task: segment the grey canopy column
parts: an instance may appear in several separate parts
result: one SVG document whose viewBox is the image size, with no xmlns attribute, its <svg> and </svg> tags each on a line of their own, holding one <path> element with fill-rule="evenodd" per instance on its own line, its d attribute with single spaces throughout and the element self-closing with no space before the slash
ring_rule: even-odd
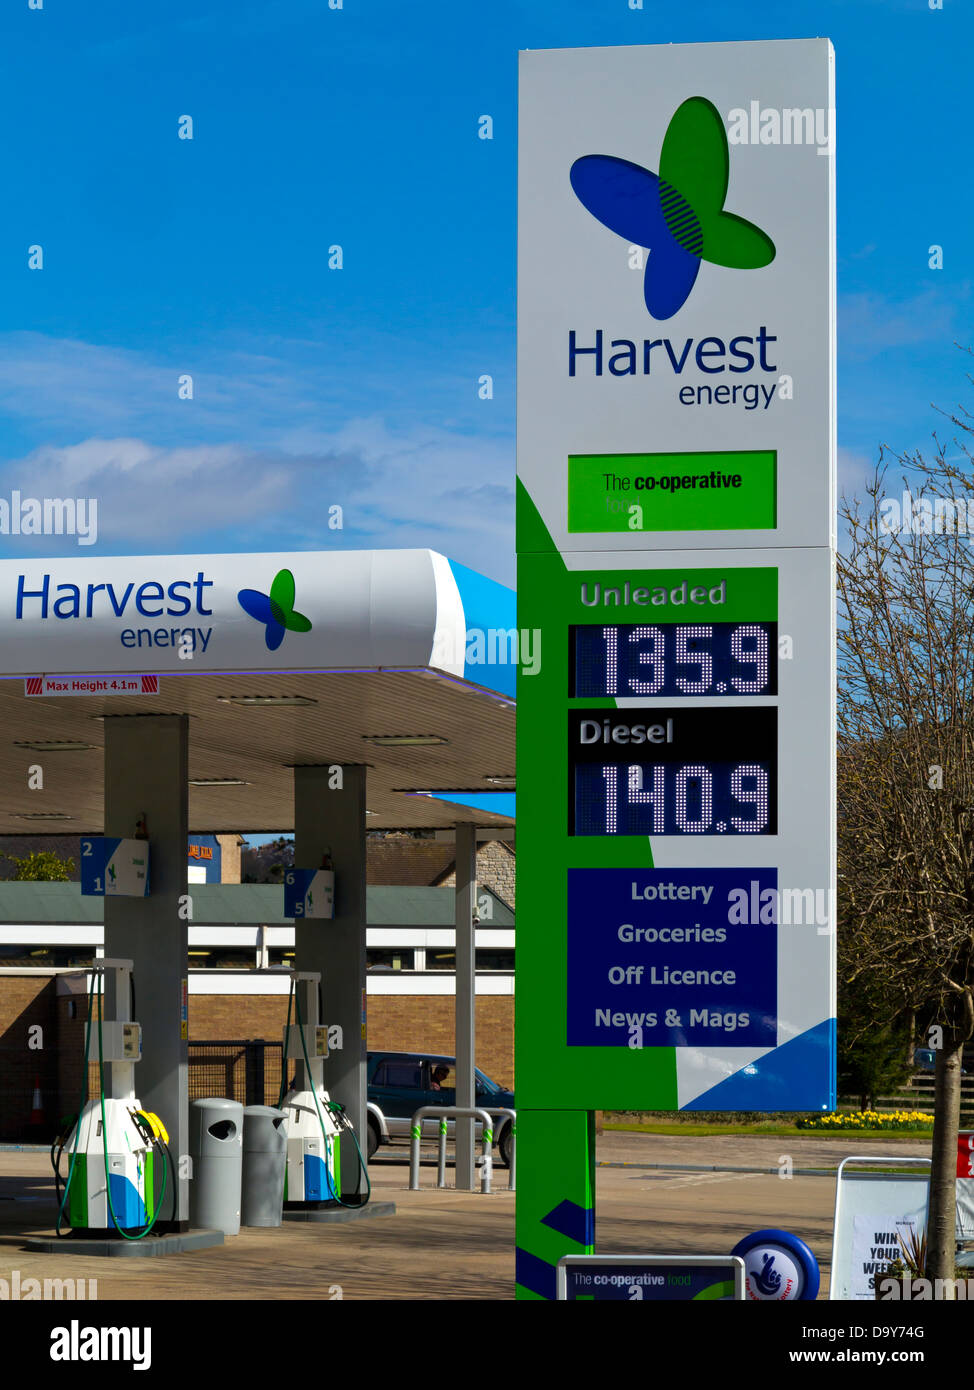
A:
<svg viewBox="0 0 974 1390">
<path fill-rule="evenodd" d="M 365 1158 L 367 1151 L 366 1060 L 366 915 L 365 766 L 333 765 L 295 767 L 295 867 L 317 869 L 326 850 L 330 852 L 335 872 L 334 917 L 330 920 L 298 920 L 295 924 L 295 966 L 298 971 L 320 972 L 323 1001 L 320 1023 L 341 1028 L 342 1047 L 330 1049 L 322 1070 L 323 1083 L 332 1098 L 344 1107 Z M 340 1158 L 342 1195 L 348 1200 L 359 1188 L 359 1160 L 350 1136 L 342 1133 Z"/>
<path fill-rule="evenodd" d="M 474 919 L 476 903 L 476 826 L 468 824 L 457 824 L 456 831 L 455 963 L 456 969 L 455 1013 L 456 1106 L 469 1108 L 475 1106 L 475 932 Z M 457 1189 L 473 1190 L 475 1165 L 474 1121 L 456 1120 L 456 1155 L 455 1184 Z"/>
<path fill-rule="evenodd" d="M 143 1026 L 143 1056 L 135 1067 L 135 1092 L 145 1109 L 157 1113 L 169 1132 L 169 1147 L 177 1168 L 178 1198 L 174 1218 L 183 1230 L 188 1228 L 188 1181 L 181 1158 L 188 1153 L 188 1042 L 182 1013 L 188 981 L 187 839 L 188 835 L 188 720 L 186 715 L 110 716 L 105 718 L 104 834 L 111 837 L 134 838 L 138 821 L 145 816 L 150 848 L 149 896 L 104 898 L 105 957 L 132 959 L 135 998 L 132 1017 Z M 169 1224 L 172 1173 L 159 1227 Z M 114 1000 L 106 992 L 106 1016 L 114 1017 Z"/>
</svg>

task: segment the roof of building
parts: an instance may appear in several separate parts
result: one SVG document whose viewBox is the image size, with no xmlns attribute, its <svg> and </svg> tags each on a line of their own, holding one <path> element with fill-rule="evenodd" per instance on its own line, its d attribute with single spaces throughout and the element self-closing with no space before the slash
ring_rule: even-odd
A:
<svg viewBox="0 0 974 1390">
<path fill-rule="evenodd" d="M 0 925 L 21 924 L 100 924 L 103 920 L 103 897 L 82 896 L 79 882 L 0 882 Z M 258 923 L 291 926 L 294 920 L 283 916 L 283 890 L 280 885 L 258 884 L 193 884 L 190 889 L 193 907 L 192 925 L 229 925 Z M 448 927 L 454 926 L 456 896 L 452 887 L 370 885 L 367 889 L 367 922 L 369 926 Z M 515 917 L 507 905 L 490 890 L 480 886 L 480 893 L 488 893 L 492 901 L 491 915 L 483 920 L 493 927 L 513 928 Z"/>
</svg>

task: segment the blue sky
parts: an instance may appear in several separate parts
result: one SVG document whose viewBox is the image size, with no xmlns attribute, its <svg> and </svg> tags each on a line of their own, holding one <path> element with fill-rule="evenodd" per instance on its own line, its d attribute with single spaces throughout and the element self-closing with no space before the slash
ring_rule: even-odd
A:
<svg viewBox="0 0 974 1390">
<path fill-rule="evenodd" d="M 923 447 L 942 422 L 930 406 L 974 408 L 966 359 L 953 343 L 974 344 L 970 325 L 974 196 L 964 168 L 969 58 L 974 26 L 963 0 L 821 0 L 810 3 L 721 3 L 612 0 L 348 1 L 333 11 L 326 0 L 140 0 L 45 1 L 40 12 L 11 0 L 0 21 L 5 73 L 0 95 L 5 212 L 0 228 L 0 492 L 99 498 L 99 551 L 111 553 L 430 545 L 504 582 L 513 583 L 515 162 L 517 49 L 829 35 L 837 51 L 840 480 L 854 486 L 883 440 L 901 450 Z M 65 540 L 4 537 L 0 555 L 65 549 Z M 326 530 L 327 507 L 345 507 L 344 532 Z M 27 270 L 27 246 L 44 246 L 44 271 Z M 195 399 L 177 399 L 179 374 L 193 374 Z M 944 246 L 944 270 L 928 269 L 928 246 Z M 494 140 L 477 139 L 478 117 L 493 116 Z M 494 377 L 494 399 L 477 398 L 480 374 Z M 177 139 L 177 120 L 192 115 L 194 140 Z M 343 246 L 344 269 L 328 269 L 328 247 Z"/>
</svg>

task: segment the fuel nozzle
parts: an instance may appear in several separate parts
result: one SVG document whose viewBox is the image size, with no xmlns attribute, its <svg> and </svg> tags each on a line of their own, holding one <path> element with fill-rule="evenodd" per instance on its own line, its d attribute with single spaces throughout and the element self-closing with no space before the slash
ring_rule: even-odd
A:
<svg viewBox="0 0 974 1390">
<path fill-rule="evenodd" d="M 332 1114 L 336 1123 L 340 1128 L 351 1129 L 352 1127 L 346 1113 L 345 1108 L 341 1103 L 333 1100 L 328 1100 L 328 1108 Z"/>
</svg>

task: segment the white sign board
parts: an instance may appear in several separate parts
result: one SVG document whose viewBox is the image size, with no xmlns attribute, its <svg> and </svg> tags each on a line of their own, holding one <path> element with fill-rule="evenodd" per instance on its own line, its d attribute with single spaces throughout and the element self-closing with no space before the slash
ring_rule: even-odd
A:
<svg viewBox="0 0 974 1390">
<path fill-rule="evenodd" d="M 244 672 L 436 667 L 463 676 L 465 664 L 464 589 L 472 604 L 487 582 L 429 550 L 319 552 L 0 560 L 0 676 L 27 676 L 29 694 L 81 694 L 148 693 L 112 690 L 109 675 L 107 689 L 87 690 L 68 677 L 64 689 L 49 685 L 61 673 L 130 673 L 140 682 L 144 671 L 187 674 L 196 671 Z"/>
<path fill-rule="evenodd" d="M 879 1156 L 848 1158 L 838 1165 L 829 1300 L 875 1300 L 875 1281 L 895 1259 L 904 1257 L 899 1237 L 908 1245 L 912 1235 L 922 1236 L 925 1229 L 929 1186 L 929 1160 Z M 907 1165 L 923 1170 L 910 1173 L 881 1173 L 845 1170 L 848 1164 L 881 1166 L 885 1168 Z"/>
<path fill-rule="evenodd" d="M 521 1106 L 826 1111 L 834 1106 L 835 744 L 835 211 L 831 127 L 835 70 L 828 40 L 531 51 L 521 54 L 518 317 L 518 626 L 542 632 L 545 664 L 536 677 L 518 680 L 518 783 L 523 802 L 546 810 L 519 827 L 519 885 L 531 905 L 542 903 L 552 931 L 519 949 L 518 995 L 529 1029 L 520 1031 L 517 1065 Z"/>
<path fill-rule="evenodd" d="M 518 327 L 518 473 L 559 552 L 781 546 L 832 546 L 835 537 L 834 160 L 815 136 L 824 123 L 831 137 L 835 61 L 828 39 L 526 52 L 521 56 Z M 777 503 L 773 527 L 669 529 L 623 526 L 597 541 L 588 528 L 569 528 L 569 458 L 682 454 L 776 453 Z M 725 488 L 711 466 L 677 469 L 682 497 L 702 504 L 708 495 L 730 504 L 748 482 Z M 658 479 L 653 489 L 596 489 L 659 507 L 663 490 Z M 669 201 L 687 205 L 671 215 Z"/>
</svg>

